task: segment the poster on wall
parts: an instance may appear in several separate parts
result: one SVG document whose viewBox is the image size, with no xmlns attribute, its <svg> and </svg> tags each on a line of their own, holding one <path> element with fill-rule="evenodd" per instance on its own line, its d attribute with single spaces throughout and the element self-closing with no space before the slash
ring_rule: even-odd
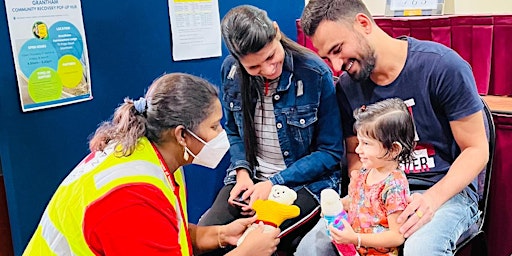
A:
<svg viewBox="0 0 512 256">
<path fill-rule="evenodd" d="M 172 52 L 173 60 L 176 61 L 205 58 L 214 57 L 218 57 L 222 55 L 221 48 L 220 15 L 218 5 L 218 0 L 169 0 L 169 12 L 172 35 Z"/>
<path fill-rule="evenodd" d="M 79 0 L 5 0 L 8 23 L 22 109 L 24 112 L 69 104 L 92 99 L 90 74 L 86 40 L 82 16 L 81 4 Z"/>
<path fill-rule="evenodd" d="M 445 0 L 387 0 L 386 3 L 385 16 L 413 16 L 436 15 L 441 15 L 446 13 L 450 13 L 450 8 L 445 8 Z M 449 6 L 453 6 L 453 4 L 448 4 Z M 446 0 L 447 2 L 451 0 Z M 453 0 L 450 1 L 453 3 Z"/>
</svg>

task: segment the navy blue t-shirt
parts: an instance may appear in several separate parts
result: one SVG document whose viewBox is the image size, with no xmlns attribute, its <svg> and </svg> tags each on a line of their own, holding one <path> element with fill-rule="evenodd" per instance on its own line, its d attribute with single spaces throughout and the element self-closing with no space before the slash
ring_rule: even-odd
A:
<svg viewBox="0 0 512 256">
<path fill-rule="evenodd" d="M 353 110 L 364 105 L 368 105 L 387 98 L 398 97 L 405 101 L 413 115 L 416 128 L 417 138 L 416 156 L 414 162 L 404 166 L 410 185 L 412 190 L 427 189 L 441 179 L 459 154 L 460 150 L 452 134 L 449 122 L 463 118 L 483 109 L 483 105 L 479 96 L 470 65 L 451 49 L 441 44 L 428 41 L 423 41 L 408 37 L 402 38 L 408 41 L 408 51 L 405 66 L 394 82 L 384 86 L 378 86 L 370 80 L 362 82 L 355 82 L 345 72 L 336 85 L 338 101 L 342 117 L 345 138 L 355 135 L 353 128 L 354 121 Z M 466 189 L 472 198 L 476 201 L 476 180 Z"/>
</svg>

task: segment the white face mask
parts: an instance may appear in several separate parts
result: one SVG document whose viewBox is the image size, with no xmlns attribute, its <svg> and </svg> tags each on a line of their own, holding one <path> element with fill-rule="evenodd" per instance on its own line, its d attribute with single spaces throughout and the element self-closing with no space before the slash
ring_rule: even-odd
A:
<svg viewBox="0 0 512 256">
<path fill-rule="evenodd" d="M 206 142 L 200 138 L 194 133 L 187 129 L 187 131 L 197 139 L 205 145 L 197 155 L 193 154 L 186 146 L 185 149 L 188 153 L 194 157 L 192 163 L 210 168 L 215 169 L 222 159 L 230 147 L 229 141 L 226 134 L 225 129 L 214 138 L 208 142 Z"/>
</svg>

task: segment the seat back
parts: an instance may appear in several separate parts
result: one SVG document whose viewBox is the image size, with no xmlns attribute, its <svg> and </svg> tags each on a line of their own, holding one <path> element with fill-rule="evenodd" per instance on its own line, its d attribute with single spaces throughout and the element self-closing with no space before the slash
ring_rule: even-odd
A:
<svg viewBox="0 0 512 256">
<path fill-rule="evenodd" d="M 483 112 L 489 146 L 489 156 L 487 164 L 478 177 L 478 185 L 477 190 L 479 197 L 479 209 L 481 213 L 480 219 L 469 230 L 465 232 L 457 242 L 456 250 L 453 252 L 456 254 L 466 247 L 472 244 L 474 240 L 484 242 L 483 246 L 476 248 L 485 254 L 487 247 L 484 235 L 484 227 L 487 216 L 487 211 L 489 203 L 488 201 L 491 181 L 493 165 L 495 145 L 495 126 L 491 111 L 486 102 L 482 99 L 484 106 Z M 479 237 L 481 238 L 479 240 L 475 239 Z"/>
<path fill-rule="evenodd" d="M 485 222 L 488 205 L 489 192 L 489 188 L 491 183 L 492 171 L 493 167 L 496 135 L 495 132 L 495 126 L 492 114 L 490 109 L 486 102 L 482 99 L 484 106 L 483 113 L 484 111 L 484 118 L 486 121 L 486 130 L 488 138 L 489 146 L 489 156 L 488 161 L 484 170 L 480 174 L 478 178 L 479 208 L 482 212 L 480 227 L 480 231 L 482 229 Z"/>
</svg>

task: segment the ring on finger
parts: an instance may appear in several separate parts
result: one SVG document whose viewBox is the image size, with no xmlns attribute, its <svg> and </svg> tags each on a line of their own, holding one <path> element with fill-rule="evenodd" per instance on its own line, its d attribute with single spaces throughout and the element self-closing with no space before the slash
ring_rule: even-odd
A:
<svg viewBox="0 0 512 256">
<path fill-rule="evenodd" d="M 419 210 L 416 210 L 415 214 L 420 218 L 422 218 L 423 214 L 423 212 Z"/>
</svg>

